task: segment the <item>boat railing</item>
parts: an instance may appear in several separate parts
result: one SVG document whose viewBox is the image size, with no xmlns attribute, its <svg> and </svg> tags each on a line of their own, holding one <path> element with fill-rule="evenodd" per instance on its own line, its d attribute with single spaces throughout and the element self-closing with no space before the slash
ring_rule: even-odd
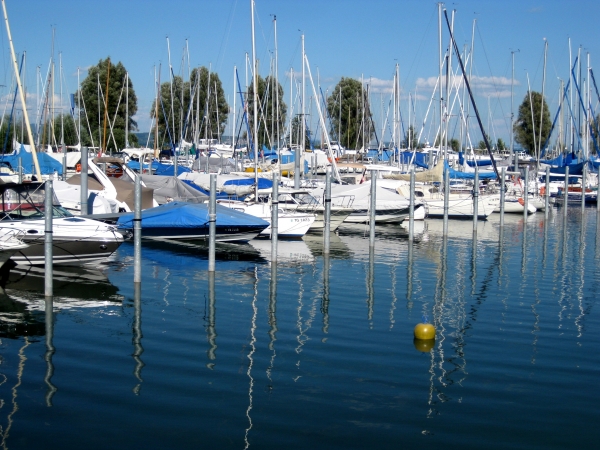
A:
<svg viewBox="0 0 600 450">
<path fill-rule="evenodd" d="M 345 207 L 348 208 L 352 207 L 353 203 L 354 203 L 355 197 L 354 195 L 343 195 L 339 196 L 335 196 L 331 198 L 331 204 L 335 206 Z"/>
<path fill-rule="evenodd" d="M 17 241 L 22 241 L 22 238 L 26 235 L 25 230 L 12 228 L 13 227 L 0 227 L 0 247 L 4 243 L 12 242 Z"/>
</svg>

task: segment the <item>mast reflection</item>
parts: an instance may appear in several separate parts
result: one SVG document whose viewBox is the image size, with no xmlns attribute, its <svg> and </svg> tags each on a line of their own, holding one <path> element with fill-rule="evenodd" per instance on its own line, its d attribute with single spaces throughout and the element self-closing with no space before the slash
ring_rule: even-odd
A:
<svg viewBox="0 0 600 450">
<path fill-rule="evenodd" d="M 253 425 L 252 419 L 250 413 L 253 407 L 253 394 L 254 380 L 252 374 L 252 370 L 254 362 L 254 354 L 256 351 L 256 328 L 258 308 L 257 309 L 258 289 L 258 268 L 254 267 L 254 293 L 252 301 L 252 308 L 253 312 L 250 333 L 251 331 L 250 350 L 248 357 L 249 363 L 247 371 L 247 375 L 249 379 L 249 388 L 248 392 L 249 402 L 246 414 L 248 421 L 248 426 L 245 431 L 244 440 L 246 450 L 250 445 L 248 438 L 250 430 L 252 429 Z"/>
</svg>

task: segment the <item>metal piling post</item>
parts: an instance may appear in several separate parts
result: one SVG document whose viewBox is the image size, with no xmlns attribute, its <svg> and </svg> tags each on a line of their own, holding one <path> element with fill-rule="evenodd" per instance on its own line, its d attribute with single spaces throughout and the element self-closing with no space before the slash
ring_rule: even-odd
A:
<svg viewBox="0 0 600 450">
<path fill-rule="evenodd" d="M 45 186 L 45 239 L 44 243 L 45 265 L 45 297 L 53 297 L 53 184 L 52 180 L 47 180 Z"/>
<path fill-rule="evenodd" d="M 324 254 L 329 254 L 330 248 L 331 208 L 331 167 L 328 166 L 326 169 L 326 178 L 324 204 L 324 221 L 323 236 Z"/>
<path fill-rule="evenodd" d="M 210 174 L 210 186 L 209 209 L 209 244 L 208 267 L 208 272 L 215 272 L 215 253 L 216 231 L 216 180 L 217 174 Z"/>
<path fill-rule="evenodd" d="M 370 217 L 369 221 L 370 227 L 370 240 L 369 242 L 371 247 L 373 247 L 375 243 L 375 224 L 376 218 L 375 220 L 376 212 L 376 172 L 371 170 L 371 187 L 370 210 Z"/>
<path fill-rule="evenodd" d="M 278 172 L 273 172 L 273 176 L 272 181 L 273 184 L 272 189 L 271 212 L 271 261 L 273 262 L 277 261 L 278 233 Z"/>
<path fill-rule="evenodd" d="M 133 230 L 134 232 L 134 283 L 141 283 L 141 238 L 142 230 L 141 207 L 142 202 L 141 187 L 141 174 L 136 174 L 134 182 L 134 226 Z"/>
</svg>

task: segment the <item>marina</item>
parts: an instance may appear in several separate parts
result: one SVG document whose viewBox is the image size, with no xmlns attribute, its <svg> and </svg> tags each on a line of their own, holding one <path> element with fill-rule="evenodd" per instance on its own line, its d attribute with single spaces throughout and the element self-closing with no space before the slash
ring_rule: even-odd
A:
<svg viewBox="0 0 600 450">
<path fill-rule="evenodd" d="M 207 272 L 207 247 L 144 240 L 142 282 L 133 285 L 134 255 L 131 240 L 120 246 L 107 262 L 85 269 L 62 268 L 56 273 L 55 296 L 46 300 L 41 293 L 43 270 L 32 268 L 11 273 L 6 283 L 0 314 L 1 346 L 0 423 L 4 448 L 79 448 L 93 436 L 92 448 L 159 447 L 190 448 L 205 445 L 215 448 L 306 448 L 317 442 L 329 448 L 387 448 L 448 445 L 463 448 L 591 448 L 598 435 L 593 424 L 599 420 L 594 388 L 597 376 L 600 321 L 597 306 L 600 271 L 597 209 L 570 208 L 566 216 L 560 208 L 528 216 L 506 215 L 503 227 L 495 214 L 472 232 L 468 221 L 450 221 L 448 236 L 443 237 L 440 220 L 425 220 L 411 242 L 402 226 L 378 225 L 375 246 L 369 247 L 368 227 L 357 224 L 342 227 L 332 236 L 330 254 L 323 254 L 322 236 L 314 234 L 301 240 L 280 241 L 277 264 L 271 262 L 270 247 L 254 248 L 253 241 L 217 253 L 217 271 Z M 413 342 L 413 327 L 425 317 L 437 328 L 436 339 L 424 347 Z M 44 439 L 51 427 L 53 441 Z"/>
<path fill-rule="evenodd" d="M 456 11 L 439 2 L 429 8 L 409 2 L 374 2 L 366 15 L 360 2 L 349 0 L 341 12 L 322 1 L 317 15 L 307 2 L 244 1 L 214 2 L 124 2 L 109 21 L 89 5 L 56 0 L 50 12 L 42 2 L 30 11 L 17 1 L 1 0 L 11 64 L 5 63 L 0 162 L 0 449 L 193 448 L 242 449 L 395 449 L 399 448 L 528 449 L 597 448 L 600 413 L 596 386 L 600 367 L 600 227 L 599 92 L 592 69 L 593 41 L 574 49 L 589 21 L 584 14 L 560 51 L 564 12 L 549 4 L 541 8 L 521 2 L 498 6 L 469 0 Z M 41 19 L 81 24 L 93 16 L 95 31 L 64 40 L 52 25 L 49 63 L 37 64 L 43 40 Z M 193 37 L 172 60 L 169 33 L 162 45 L 152 40 L 155 33 L 186 31 Z M 144 21 L 137 42 L 113 32 L 122 16 Z M 515 53 L 530 64 L 539 57 L 537 72 L 515 74 Z M 330 18 L 374 32 L 340 34 Z M 6 2 L 17 12 L 15 51 Z M 276 11 L 281 12 L 283 64 L 280 68 Z M 570 10 L 589 13 L 596 6 L 570 5 Z M 478 9 L 468 36 L 469 8 Z M 69 67 L 63 71 L 63 47 L 66 42 Z M 399 43 L 398 30 L 410 41 Z"/>
</svg>

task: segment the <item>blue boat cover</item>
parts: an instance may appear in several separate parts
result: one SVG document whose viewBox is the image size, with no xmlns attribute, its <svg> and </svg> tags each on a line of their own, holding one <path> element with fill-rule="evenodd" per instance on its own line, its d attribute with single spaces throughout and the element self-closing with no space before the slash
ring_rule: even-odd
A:
<svg viewBox="0 0 600 450">
<path fill-rule="evenodd" d="M 551 167 L 550 169 L 550 173 L 553 174 L 565 174 L 566 170 L 566 167 L 569 167 L 569 174 L 572 175 L 581 175 L 583 172 L 583 167 L 584 167 L 586 163 L 584 162 L 580 162 L 582 163 L 571 164 L 565 165 L 567 166 L 557 167 Z"/>
<path fill-rule="evenodd" d="M 492 165 L 492 161 L 488 159 L 484 160 L 467 160 L 466 162 L 468 166 L 473 167 L 477 166 L 479 167 L 483 167 Z M 459 152 L 459 164 L 463 165 L 465 162 L 464 154 L 463 152 Z"/>
<path fill-rule="evenodd" d="M 413 161 L 416 166 L 421 167 L 427 169 L 429 168 L 428 163 L 429 155 L 426 153 L 422 153 L 414 152 L 414 161 Z M 401 162 L 405 164 L 409 164 L 413 156 L 413 152 L 409 151 L 405 151 L 400 153 Z"/>
<path fill-rule="evenodd" d="M 198 204 L 175 201 L 142 211 L 142 229 L 155 228 L 200 228 L 204 227 L 208 228 L 209 220 L 208 204 Z M 262 226 L 267 227 L 269 223 L 257 217 L 226 207 L 220 205 L 216 205 L 216 227 L 241 226 Z M 117 227 L 121 229 L 133 229 L 134 213 L 127 213 L 118 218 Z"/>
<path fill-rule="evenodd" d="M 445 165 L 445 171 L 449 171 L 449 175 L 450 179 L 463 179 L 474 180 L 475 176 L 474 172 L 463 172 L 457 171 L 449 166 L 447 161 L 444 161 Z M 496 178 L 495 172 L 485 172 L 479 171 L 478 176 L 479 180 Z"/>
<path fill-rule="evenodd" d="M 152 170 L 154 175 L 174 176 L 175 168 L 174 164 L 165 164 L 153 161 L 151 165 Z M 129 168 L 135 171 L 140 171 L 140 165 L 139 161 L 130 161 L 126 164 Z M 178 165 L 177 169 L 177 175 L 184 173 L 191 172 L 191 169 L 180 165 Z M 144 169 L 148 169 L 148 164 L 144 164 Z"/>
<path fill-rule="evenodd" d="M 239 177 L 239 179 L 233 179 L 225 181 L 222 185 L 234 185 L 249 186 L 254 185 L 255 179 L 251 178 Z M 258 178 L 258 189 L 268 189 L 272 188 L 273 184 L 272 180 L 265 178 Z"/>
<path fill-rule="evenodd" d="M 24 174 L 35 174 L 35 167 L 33 161 L 32 153 L 26 151 L 22 143 L 19 150 L 13 154 L 0 156 L 0 160 L 10 164 L 14 171 L 17 171 L 19 163 L 18 158 L 21 158 L 21 163 Z M 41 173 L 46 175 L 53 174 L 56 169 L 57 174 L 62 174 L 63 172 L 62 164 L 51 156 L 43 152 L 36 152 L 37 158 Z"/>
</svg>

